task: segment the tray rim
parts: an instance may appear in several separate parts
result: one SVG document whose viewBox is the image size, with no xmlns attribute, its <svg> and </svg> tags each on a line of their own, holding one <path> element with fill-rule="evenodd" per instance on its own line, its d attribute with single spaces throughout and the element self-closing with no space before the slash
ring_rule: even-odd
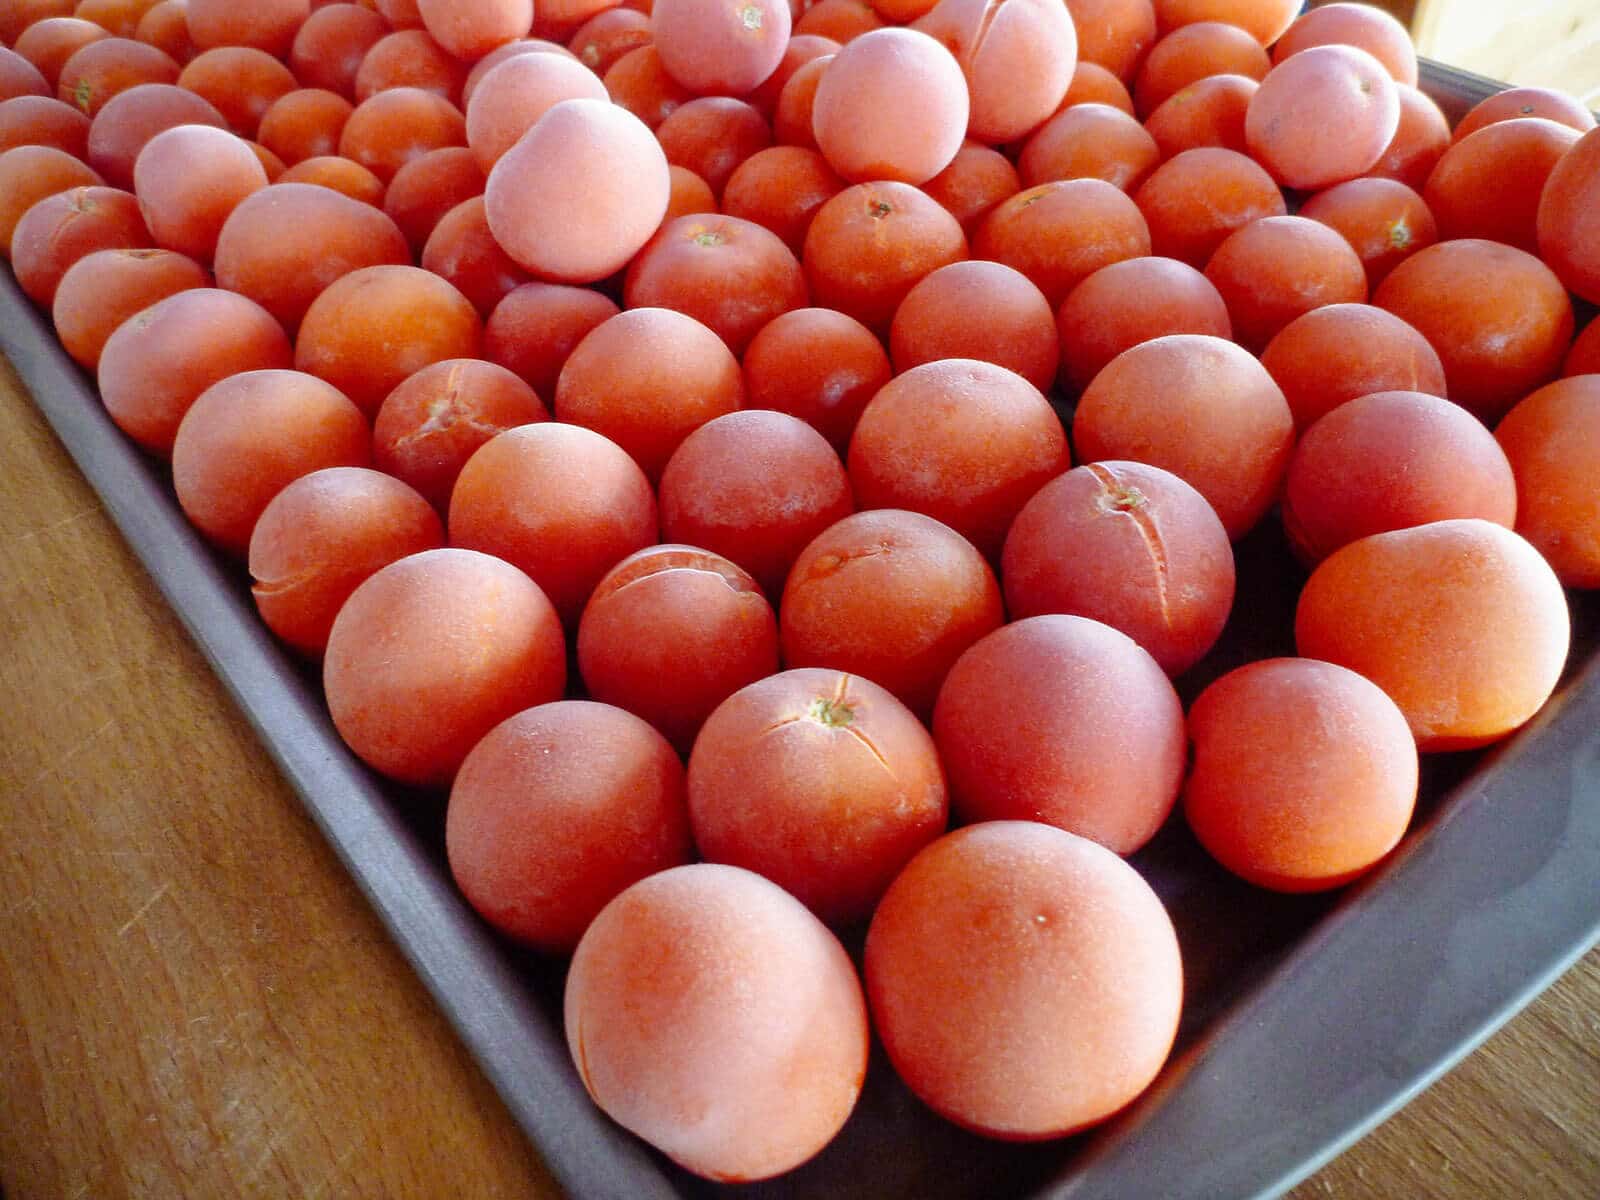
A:
<svg viewBox="0 0 1600 1200">
<path fill-rule="evenodd" d="M 158 470 L 114 427 L 85 376 L 56 342 L 51 326 L 5 271 L 0 273 L 0 345 L 39 409 L 406 958 L 492 1083 L 562 1189 L 571 1196 L 669 1200 L 682 1194 L 651 1152 L 594 1108 L 569 1064 L 562 1034 L 535 1009 L 525 983 L 416 838 L 393 811 L 383 786 L 336 738 L 321 702 L 180 512 Z M 1600 941 L 1600 889 L 1590 885 L 1563 945 L 1521 965 L 1516 980 L 1444 1049 L 1354 1118 L 1333 1123 L 1288 1162 L 1264 1162 L 1227 1195 L 1266 1198 L 1280 1195 L 1330 1161 L 1457 1064 Z M 1285 974 L 1301 967 L 1363 919 L 1368 899 L 1415 860 L 1416 847 L 1354 890 L 1312 928 L 1267 977 L 1233 1001 L 1171 1080 L 1093 1138 L 1071 1177 L 1044 1187 L 1036 1200 L 1088 1200 L 1119 1195 L 1115 1165 L 1147 1121 L 1186 1087 L 1223 1040 L 1257 1020 Z M 1482 780 L 1559 722 L 1600 724 L 1600 652 L 1596 652 L 1566 690 L 1566 702 L 1551 706 L 1464 786 L 1482 800 Z M 1507 86 L 1424 60 L 1422 85 L 1450 111 Z M 1419 845 L 1425 847 L 1482 808 L 1460 797 Z"/>
</svg>

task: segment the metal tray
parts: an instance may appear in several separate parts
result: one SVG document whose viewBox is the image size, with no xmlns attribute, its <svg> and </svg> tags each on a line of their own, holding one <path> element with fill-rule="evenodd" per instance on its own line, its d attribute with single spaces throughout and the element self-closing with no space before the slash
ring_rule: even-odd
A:
<svg viewBox="0 0 1600 1200">
<path fill-rule="evenodd" d="M 1523 732 L 1488 753 L 1425 759 L 1418 815 L 1400 850 L 1373 876 L 1335 896 L 1284 897 L 1245 887 L 1212 865 L 1176 817 L 1133 861 L 1161 894 L 1178 928 L 1186 969 L 1186 1007 L 1174 1055 L 1149 1093 L 1105 1128 L 1078 1138 L 1024 1146 L 985 1141 L 946 1125 L 911 1098 L 876 1049 L 863 1099 L 838 1140 L 800 1171 L 762 1185 L 718 1186 L 688 1176 L 608 1121 L 589 1101 L 569 1062 L 559 1021 L 563 968 L 497 940 L 459 899 L 444 864 L 440 799 L 383 783 L 346 752 L 327 719 L 315 674 L 282 653 L 256 617 L 241 569 L 213 554 L 187 525 L 173 499 L 164 465 L 142 455 L 112 426 L 87 379 L 58 346 L 49 323 L 0 271 L 0 343 L 41 409 L 366 896 L 568 1194 L 576 1198 L 859 1197 L 1222 1200 L 1275 1196 L 1340 1152 L 1458 1061 L 1600 939 L 1600 597 L 1573 594 L 1574 652 L 1555 699 Z M 1210 679 L 1251 658 L 1292 651 L 1292 609 L 1302 574 L 1272 521 L 1238 545 L 1239 601 L 1221 646 L 1179 683 L 1186 702 Z M 1423 84 L 1453 118 L 1499 85 L 1425 63 Z"/>
</svg>

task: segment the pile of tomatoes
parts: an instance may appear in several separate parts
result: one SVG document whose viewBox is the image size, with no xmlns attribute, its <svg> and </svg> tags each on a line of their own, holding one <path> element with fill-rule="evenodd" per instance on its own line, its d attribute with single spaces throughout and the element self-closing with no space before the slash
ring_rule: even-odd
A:
<svg viewBox="0 0 1600 1200">
<path fill-rule="evenodd" d="M 874 1029 L 908 1087 L 950 1121 L 1002 1139 L 1053 1138 L 1106 1119 L 1149 1085 L 1172 1047 L 1184 990 L 1178 944 L 1160 900 L 1126 862 L 1180 807 L 1198 842 L 1231 872 L 1281 892 L 1339 887 L 1385 858 L 1411 821 L 1421 754 L 1482 746 L 1522 726 L 1553 692 L 1570 649 L 1566 588 L 1600 587 L 1600 322 L 1574 332 L 1600 294 L 1600 132 L 1580 103 L 1541 88 L 1502 92 L 1451 127 L 1422 91 L 1406 31 L 1378 9 L 1334 3 L 1297 18 L 1295 0 L 672 0 L 164 0 L 2 0 L 0 63 L 0 247 L 129 438 L 170 464 L 178 504 L 207 539 L 248 564 L 261 617 L 294 652 L 321 661 L 332 723 L 357 755 L 392 780 L 448 791 L 449 866 L 469 902 L 504 935 L 571 961 L 565 1023 L 577 1071 L 603 1110 L 692 1171 L 724 1180 L 772 1177 L 815 1155 L 853 1110 Z M 1235 606 L 1234 541 L 1278 518 L 1308 573 L 1295 619 L 1299 653 L 1226 672 L 1185 711 L 1171 680 L 1208 656 Z M 861 973 L 833 930 L 867 927 Z"/>
</svg>

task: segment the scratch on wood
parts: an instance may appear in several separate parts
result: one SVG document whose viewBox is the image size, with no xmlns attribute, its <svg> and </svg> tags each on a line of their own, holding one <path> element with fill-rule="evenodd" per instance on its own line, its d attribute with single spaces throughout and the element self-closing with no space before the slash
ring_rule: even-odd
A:
<svg viewBox="0 0 1600 1200">
<path fill-rule="evenodd" d="M 15 538 L 13 544 L 20 544 L 41 537 L 91 516 L 101 510 L 96 506 L 91 506 L 49 524 L 27 532 Z"/>
<path fill-rule="evenodd" d="M 359 1144 L 351 1143 L 337 1155 L 333 1167 L 326 1171 L 318 1181 L 305 1195 L 305 1200 L 319 1200 L 335 1181 L 335 1175 L 343 1175 L 343 1169 L 360 1148 Z"/>
<path fill-rule="evenodd" d="M 171 884 L 167 883 L 161 886 L 117 931 L 117 936 L 122 937 L 170 890 Z"/>
<path fill-rule="evenodd" d="M 31 789 L 55 773 L 64 765 L 88 749 L 118 723 L 112 717 L 62 753 L 29 781 L 27 788 Z"/>
</svg>

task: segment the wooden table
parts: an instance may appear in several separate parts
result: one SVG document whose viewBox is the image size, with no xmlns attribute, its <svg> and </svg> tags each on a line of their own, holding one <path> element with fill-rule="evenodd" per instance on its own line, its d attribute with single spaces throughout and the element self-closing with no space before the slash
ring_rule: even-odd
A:
<svg viewBox="0 0 1600 1200">
<path fill-rule="evenodd" d="M 0 851 L 0 1190 L 7 1200 L 266 1197 L 555 1197 L 541 1164 L 387 937 L 4 363 L 0 360 L 0 779 L 5 845 Z M 1296 1197 L 1592 1198 L 1600 1195 L 1600 953 L 1593 954 L 1445 1080 L 1292 1194 Z"/>
</svg>

